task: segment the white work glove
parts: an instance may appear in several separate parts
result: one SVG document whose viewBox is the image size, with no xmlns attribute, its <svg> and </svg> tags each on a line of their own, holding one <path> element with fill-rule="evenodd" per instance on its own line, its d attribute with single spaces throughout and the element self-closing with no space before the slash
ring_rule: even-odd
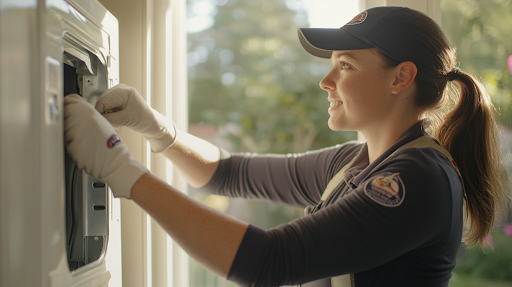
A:
<svg viewBox="0 0 512 287">
<path fill-rule="evenodd" d="M 121 197 L 130 198 L 132 187 L 137 180 L 148 171 L 142 164 L 133 158 L 129 150 L 116 133 L 112 125 L 88 103 L 77 94 L 65 96 L 64 101 L 65 139 L 67 150 L 79 168 L 84 169 L 88 173 L 106 183 L 111 187 L 115 197 Z"/>
<path fill-rule="evenodd" d="M 150 142 L 151 150 L 156 153 L 161 152 L 174 143 L 176 136 L 176 128 L 173 122 L 149 106 L 135 88 L 122 84 L 120 84 L 102 93 L 96 104 L 96 108 L 113 126 L 117 128 L 125 126 L 142 135 Z"/>
</svg>

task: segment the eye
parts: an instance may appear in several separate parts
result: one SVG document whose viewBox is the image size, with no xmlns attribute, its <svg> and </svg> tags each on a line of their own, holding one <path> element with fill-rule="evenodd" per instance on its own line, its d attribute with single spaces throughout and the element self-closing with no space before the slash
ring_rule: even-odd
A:
<svg viewBox="0 0 512 287">
<path fill-rule="evenodd" d="M 340 64 L 341 68 L 344 69 L 350 69 L 352 68 L 351 65 L 346 62 L 341 61 Z"/>
</svg>

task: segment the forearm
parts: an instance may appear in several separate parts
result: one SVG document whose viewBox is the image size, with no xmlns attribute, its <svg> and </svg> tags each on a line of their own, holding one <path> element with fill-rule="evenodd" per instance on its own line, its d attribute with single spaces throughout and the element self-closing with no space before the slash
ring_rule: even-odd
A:
<svg viewBox="0 0 512 287">
<path fill-rule="evenodd" d="M 135 88 L 122 84 L 105 91 L 98 100 L 95 108 L 115 127 L 127 127 L 141 134 L 150 142 L 152 152 L 161 153 L 173 162 L 179 171 L 180 170 L 188 182 L 195 187 L 202 187 L 208 182 L 215 172 L 220 156 L 219 148 L 205 141 L 183 132 L 176 130 L 174 123 L 163 115 L 150 107 Z"/>
<path fill-rule="evenodd" d="M 249 225 L 199 203 L 180 192 L 150 173 L 146 173 L 134 185 L 132 189 L 132 199 L 163 227 L 172 238 L 192 257 L 201 264 L 220 276 L 226 278 L 228 274 L 242 240 Z"/>
<path fill-rule="evenodd" d="M 165 157 L 172 161 L 175 166 L 189 183 L 192 186 L 196 188 L 202 187 L 207 184 L 215 172 L 219 163 L 220 156 L 220 152 L 218 147 L 204 140 L 184 132 L 177 130 L 177 135 L 176 140 L 173 145 L 164 150 L 162 153 Z"/>
</svg>

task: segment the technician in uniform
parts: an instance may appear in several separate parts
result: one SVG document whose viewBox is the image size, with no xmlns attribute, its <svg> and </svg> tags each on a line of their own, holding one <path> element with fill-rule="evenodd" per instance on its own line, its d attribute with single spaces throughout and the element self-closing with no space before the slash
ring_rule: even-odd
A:
<svg viewBox="0 0 512 287">
<path fill-rule="evenodd" d="M 104 93 L 96 106 L 97 111 L 76 95 L 65 97 L 66 147 L 79 166 L 109 184 L 116 197 L 131 198 L 151 215 L 190 256 L 214 272 L 244 286 L 274 286 L 300 284 L 307 286 L 448 286 L 460 241 L 482 244 L 492 225 L 496 210 L 505 203 L 504 191 L 499 180 L 499 152 L 492 104 L 482 85 L 471 76 L 455 67 L 456 59 L 455 51 L 436 23 L 420 12 L 403 7 L 378 7 L 362 12 L 340 29 L 299 29 L 300 42 L 308 53 L 332 61 L 332 69 L 319 84 L 328 94 L 330 120 L 327 125 L 333 130 L 356 130 L 362 133 L 367 142 L 351 142 L 302 154 L 278 155 L 233 154 L 176 129 L 174 124 L 149 107 L 135 89 L 122 84 Z M 174 163 L 191 185 L 207 192 L 235 197 L 258 198 L 307 208 L 307 216 L 270 230 L 263 230 L 218 212 L 196 202 L 153 175 L 130 155 L 109 121 L 116 127 L 127 126 L 148 138 L 153 152 L 160 152 Z M 445 115 L 437 116 L 445 106 L 449 96 L 447 84 L 454 80 L 460 87 L 458 104 Z M 464 210 L 468 221 L 468 232 L 463 236 Z"/>
</svg>

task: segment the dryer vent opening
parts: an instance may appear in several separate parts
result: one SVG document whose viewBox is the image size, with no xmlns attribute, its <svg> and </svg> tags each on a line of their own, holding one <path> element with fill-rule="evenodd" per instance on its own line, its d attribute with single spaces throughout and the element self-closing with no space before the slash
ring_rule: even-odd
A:
<svg viewBox="0 0 512 287">
<path fill-rule="evenodd" d="M 89 264 L 103 259 L 106 250 L 108 238 L 108 214 L 109 210 L 108 199 L 108 186 L 77 167 L 66 151 L 65 156 L 65 171 L 66 205 L 65 209 L 66 221 L 66 246 L 69 269 L 73 271 Z M 78 94 L 94 106 L 98 97 L 107 87 L 107 78 L 106 69 L 96 56 L 78 48 L 67 48 L 63 56 L 64 67 L 63 76 L 63 90 L 65 96 L 72 94 Z"/>
</svg>

